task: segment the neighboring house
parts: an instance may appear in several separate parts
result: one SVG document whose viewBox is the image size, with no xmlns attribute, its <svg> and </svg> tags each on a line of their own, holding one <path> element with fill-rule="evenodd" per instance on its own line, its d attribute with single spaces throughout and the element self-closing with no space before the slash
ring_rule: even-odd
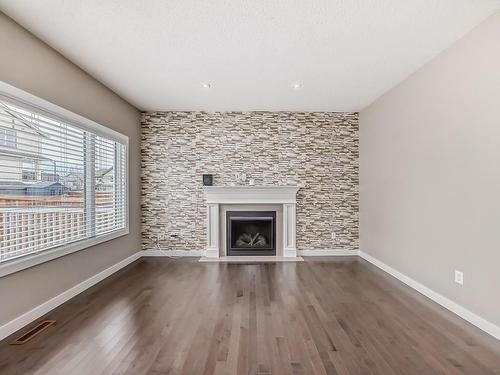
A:
<svg viewBox="0 0 500 375">
<path fill-rule="evenodd" d="M 62 184 L 58 182 L 39 182 L 32 184 L 27 184 L 22 182 L 8 181 L 0 181 L 0 191 L 2 195 L 36 196 L 50 196 L 63 195 L 68 192 L 68 188 Z"/>
<path fill-rule="evenodd" d="M 40 140 L 50 136 L 42 131 L 34 124 L 33 119 L 23 116 L 15 111 L 14 107 L 10 107 L 4 103 L 0 103 L 0 163 L 3 167 L 0 173 L 0 181 L 14 181 L 35 182 L 40 179 L 42 166 L 54 166 L 54 161 L 46 157 L 41 157 L 41 144 Z"/>
<path fill-rule="evenodd" d="M 59 178 L 59 182 L 60 182 L 64 185 L 71 191 L 83 191 L 84 187 L 84 178 L 83 173 L 69 173 L 66 175 L 62 176 Z"/>
<path fill-rule="evenodd" d="M 33 196 L 53 196 L 66 194 L 68 190 L 65 186 L 58 182 L 36 182 L 38 183 L 28 185 L 26 188 L 26 195 Z"/>
<path fill-rule="evenodd" d="M 69 184 L 68 188 L 75 190 L 83 188 L 83 173 L 75 173 L 73 168 L 69 170 L 68 163 L 57 158 L 58 152 L 55 144 L 57 137 L 53 139 L 52 134 L 57 134 L 55 130 L 51 130 L 50 126 L 44 125 L 43 127 L 38 125 L 41 120 L 37 117 L 21 113 L 12 105 L 0 102 L 0 164 L 2 168 L 0 172 L 0 186 L 4 185 L 9 182 L 22 182 L 28 184 L 36 184 L 40 182 L 50 183 L 57 182 L 65 183 L 62 179 L 67 180 Z M 0 194 L 14 194 L 14 189 L 7 192 L 6 188 L 0 188 Z M 62 178 L 61 171 L 63 171 L 67 178 Z"/>
<path fill-rule="evenodd" d="M 96 179 L 96 183 L 95 185 L 96 191 L 103 191 L 108 192 L 113 190 L 114 176 L 114 172 L 113 167 L 110 167 L 106 168 L 102 168 L 96 171 L 95 177 Z"/>
</svg>

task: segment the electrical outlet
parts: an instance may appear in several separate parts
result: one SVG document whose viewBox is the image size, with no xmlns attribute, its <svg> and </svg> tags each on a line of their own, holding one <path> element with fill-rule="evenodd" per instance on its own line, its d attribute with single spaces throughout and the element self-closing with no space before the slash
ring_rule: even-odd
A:
<svg viewBox="0 0 500 375">
<path fill-rule="evenodd" d="M 461 285 L 463 285 L 464 281 L 464 276 L 462 271 L 456 270 L 455 271 L 455 282 Z"/>
<path fill-rule="evenodd" d="M 337 233 L 333 232 L 331 234 L 331 239 L 334 240 L 336 239 L 336 234 Z"/>
</svg>

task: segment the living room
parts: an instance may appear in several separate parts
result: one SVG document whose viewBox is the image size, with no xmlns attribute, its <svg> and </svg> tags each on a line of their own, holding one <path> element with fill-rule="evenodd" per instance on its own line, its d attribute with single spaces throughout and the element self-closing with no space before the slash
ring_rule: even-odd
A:
<svg viewBox="0 0 500 375">
<path fill-rule="evenodd" d="M 500 0 L 352 1 L 168 1 L 61 1 L 0 0 L 0 329 L 0 374 L 498 374 L 500 363 L 500 252 L 500 210 L 498 162 L 500 155 Z"/>
</svg>

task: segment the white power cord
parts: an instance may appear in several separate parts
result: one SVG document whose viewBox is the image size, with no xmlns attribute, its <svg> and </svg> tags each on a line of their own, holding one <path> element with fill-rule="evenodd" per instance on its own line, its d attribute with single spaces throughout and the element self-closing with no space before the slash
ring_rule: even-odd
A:
<svg viewBox="0 0 500 375">
<path fill-rule="evenodd" d="M 171 250 L 169 250 L 166 248 L 162 248 L 162 246 L 160 244 L 159 235 L 154 243 L 154 250 L 161 252 L 162 254 L 163 255 L 172 259 L 179 259 L 185 257 L 182 255 L 171 255 Z M 180 239 L 180 237 L 176 236 L 174 237 Z"/>
</svg>

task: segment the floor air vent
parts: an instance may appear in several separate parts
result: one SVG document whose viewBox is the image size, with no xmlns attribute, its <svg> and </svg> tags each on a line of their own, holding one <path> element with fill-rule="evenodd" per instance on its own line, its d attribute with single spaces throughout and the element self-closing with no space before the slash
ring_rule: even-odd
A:
<svg viewBox="0 0 500 375">
<path fill-rule="evenodd" d="M 24 344 L 45 330 L 52 325 L 53 325 L 57 322 L 54 320 L 45 320 L 40 323 L 22 336 L 17 339 L 10 344 L 13 345 L 20 345 Z"/>
</svg>

